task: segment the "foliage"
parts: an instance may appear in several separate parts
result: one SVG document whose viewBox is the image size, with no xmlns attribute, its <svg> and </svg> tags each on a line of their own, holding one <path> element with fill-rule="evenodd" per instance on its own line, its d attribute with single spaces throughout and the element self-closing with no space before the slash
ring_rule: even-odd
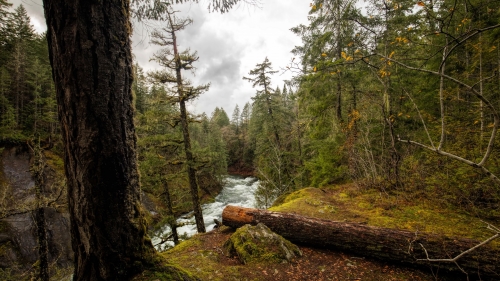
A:
<svg viewBox="0 0 500 281">
<path fill-rule="evenodd" d="M 0 13 L 2 17 L 0 24 L 0 139 L 3 144 L 16 144 L 25 142 L 35 134 L 51 142 L 57 140 L 59 135 L 57 121 L 55 93 L 50 65 L 48 61 L 48 52 L 45 34 L 36 34 L 26 10 L 22 4 L 16 7 L 14 11 L 9 11 L 10 3 L 2 1 L 0 5 Z M 5 23 L 3 19 L 8 19 Z"/>
<path fill-rule="evenodd" d="M 385 192 L 403 192 L 410 197 L 424 190 L 430 194 L 436 193 L 448 203 L 485 217 L 496 217 L 500 199 L 498 184 L 498 141 L 496 137 L 499 124 L 498 110 L 499 98 L 494 93 L 498 87 L 499 51 L 498 30 L 499 2 L 481 0 L 469 2 L 443 1 L 420 1 L 417 6 L 414 1 L 368 1 L 361 10 L 359 1 L 337 0 L 327 1 L 319 0 L 311 4 L 309 24 L 295 27 L 291 30 L 302 38 L 303 45 L 295 47 L 293 53 L 300 58 L 289 65 L 288 69 L 295 72 L 294 84 L 298 87 L 297 92 L 300 112 L 305 124 L 301 141 L 303 149 L 304 177 L 306 184 L 317 186 L 351 179 L 364 187 L 375 187 Z"/>
<path fill-rule="evenodd" d="M 271 86 L 271 75 L 278 71 L 273 70 L 271 62 L 265 57 L 265 60 L 248 73 L 251 77 L 242 78 L 252 83 L 253 87 L 257 87 L 256 95 L 252 98 L 253 102 L 249 125 L 249 136 L 257 174 L 261 181 L 256 193 L 257 205 L 263 207 L 269 207 L 277 197 L 285 192 L 295 189 L 297 175 L 301 162 L 301 149 L 296 150 L 297 146 L 297 141 L 300 137 L 294 129 L 295 118 L 293 114 L 295 104 L 293 100 L 293 95 L 289 95 L 286 90 L 282 92 L 278 87 L 275 91 Z M 242 114 L 246 112 L 245 107 Z"/>
</svg>

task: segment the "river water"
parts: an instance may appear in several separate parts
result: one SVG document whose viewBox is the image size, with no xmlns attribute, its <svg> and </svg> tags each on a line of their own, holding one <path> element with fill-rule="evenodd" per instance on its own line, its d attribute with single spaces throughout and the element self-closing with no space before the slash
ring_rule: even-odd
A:
<svg viewBox="0 0 500 281">
<path fill-rule="evenodd" d="M 254 194 L 258 186 L 258 179 L 251 177 L 230 176 L 226 177 L 224 186 L 222 190 L 215 198 L 214 202 L 202 205 L 202 211 L 206 229 L 208 231 L 212 230 L 215 225 L 214 220 L 215 219 L 222 221 L 222 211 L 227 205 L 231 205 L 245 207 L 255 207 L 255 199 Z M 197 233 L 193 213 L 191 212 L 177 219 L 177 223 L 184 226 L 177 228 L 177 230 L 179 235 L 185 235 L 189 237 Z M 170 232 L 170 228 L 166 225 L 162 230 L 152 237 L 153 246 L 157 244 L 162 240 L 159 238 Z M 168 242 L 167 246 L 173 246 L 173 243 Z M 157 250 L 161 250 L 159 245 Z M 166 245 L 162 245 L 162 249 Z"/>
</svg>

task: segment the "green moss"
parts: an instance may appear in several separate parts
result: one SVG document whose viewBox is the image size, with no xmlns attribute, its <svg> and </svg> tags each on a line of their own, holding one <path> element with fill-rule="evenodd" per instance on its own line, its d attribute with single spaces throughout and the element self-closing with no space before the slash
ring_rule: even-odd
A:
<svg viewBox="0 0 500 281">
<path fill-rule="evenodd" d="M 57 154 L 51 151 L 47 150 L 43 152 L 46 158 L 46 163 L 57 173 L 61 175 L 64 175 L 64 162 L 62 158 Z"/>
<path fill-rule="evenodd" d="M 347 193 L 341 192 L 339 194 L 338 192 L 338 196 L 340 199 L 347 200 L 348 200 L 349 196 Z"/>
<path fill-rule="evenodd" d="M 227 241 L 224 246 L 227 252 L 236 254 L 244 264 L 261 263 L 281 263 L 286 262 L 297 256 L 301 256 L 302 254 L 298 247 L 293 244 L 279 235 L 273 232 L 263 224 L 260 223 L 256 226 L 246 225 L 238 229 Z"/>
<path fill-rule="evenodd" d="M 288 193 L 284 194 L 277 199 L 273 206 L 277 206 L 276 207 L 283 204 L 289 203 L 301 198 L 309 196 L 308 195 L 308 191 L 313 188 L 303 188 L 305 189 L 301 189 L 292 193 Z"/>
<path fill-rule="evenodd" d="M 207 234 L 198 234 L 182 242 L 175 247 L 161 254 L 170 264 L 177 265 L 182 265 L 183 268 L 192 274 L 203 280 L 227 280 L 226 276 L 231 276 L 235 278 L 234 280 L 240 280 L 239 277 L 238 267 L 221 267 L 219 261 L 220 249 L 208 250 L 200 250 L 201 240 Z"/>
<path fill-rule="evenodd" d="M 275 204 L 269 209 L 273 211 L 295 213 L 301 215 L 337 221 L 359 222 L 374 226 L 440 234 L 449 237 L 459 237 L 483 240 L 491 236 L 491 232 L 486 229 L 486 224 L 478 218 L 458 211 L 454 208 L 442 205 L 439 201 L 425 200 L 405 200 L 403 196 L 396 194 L 390 194 L 381 193 L 377 190 L 359 190 L 353 185 L 330 186 L 323 189 L 307 188 L 289 194 L 280 200 L 280 204 Z M 490 247 L 500 247 L 500 240 L 491 242 Z"/>
<path fill-rule="evenodd" d="M 199 239 L 198 240 L 196 236 L 194 236 L 189 239 L 182 241 L 180 244 L 166 252 L 170 255 L 174 255 L 179 253 L 183 253 L 183 254 L 187 252 L 191 249 L 197 246 L 201 243 Z"/>
<path fill-rule="evenodd" d="M 153 268 L 145 270 L 139 275 L 132 279 L 134 281 L 168 281 L 179 280 L 179 281 L 200 280 L 194 276 L 190 273 L 178 266 L 171 264 L 164 263 L 157 266 Z"/>
</svg>

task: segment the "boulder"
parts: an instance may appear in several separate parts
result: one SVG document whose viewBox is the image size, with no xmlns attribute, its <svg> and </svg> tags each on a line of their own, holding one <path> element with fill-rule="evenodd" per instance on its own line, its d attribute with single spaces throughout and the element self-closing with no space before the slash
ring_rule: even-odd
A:
<svg viewBox="0 0 500 281">
<path fill-rule="evenodd" d="M 295 258 L 302 256 L 302 253 L 298 247 L 279 235 L 271 231 L 268 227 L 261 223 L 260 223 L 255 226 L 246 225 L 236 230 L 236 232 L 225 242 L 224 247 L 225 250 L 228 255 L 237 255 L 241 262 L 245 264 L 262 262 L 269 263 L 278 263 L 289 262 Z"/>
</svg>

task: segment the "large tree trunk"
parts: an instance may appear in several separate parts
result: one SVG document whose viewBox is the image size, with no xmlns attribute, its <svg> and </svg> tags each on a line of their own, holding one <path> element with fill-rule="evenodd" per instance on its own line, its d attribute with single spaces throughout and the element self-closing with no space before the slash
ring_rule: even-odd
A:
<svg viewBox="0 0 500 281">
<path fill-rule="evenodd" d="M 227 206 L 222 213 L 223 224 L 232 227 L 240 227 L 246 224 L 252 224 L 263 223 L 272 230 L 293 242 L 348 251 L 356 254 L 404 264 L 417 265 L 428 265 L 428 261 L 417 261 L 417 259 L 426 259 L 425 248 L 430 258 L 452 258 L 464 251 L 480 243 L 470 239 L 454 239 L 436 235 L 376 227 L 355 223 L 338 222 L 305 217 L 293 214 L 274 212 L 263 210 L 231 206 Z M 500 249 L 484 246 L 464 256 L 457 261 L 458 265 L 472 276 L 479 274 L 483 280 L 500 280 Z M 434 263 L 430 265 L 460 273 L 460 269 L 453 263 Z"/>
<path fill-rule="evenodd" d="M 43 0 L 48 29 L 47 33 L 50 57 L 56 88 L 59 114 L 62 130 L 65 155 L 65 170 L 67 179 L 72 241 L 74 253 L 74 280 L 126 280 L 140 271 L 150 254 L 155 251 L 146 235 L 146 228 L 141 211 L 136 152 L 136 138 L 134 130 L 131 86 L 132 82 L 132 60 L 130 43 L 129 0 L 87 1 Z"/>
</svg>

